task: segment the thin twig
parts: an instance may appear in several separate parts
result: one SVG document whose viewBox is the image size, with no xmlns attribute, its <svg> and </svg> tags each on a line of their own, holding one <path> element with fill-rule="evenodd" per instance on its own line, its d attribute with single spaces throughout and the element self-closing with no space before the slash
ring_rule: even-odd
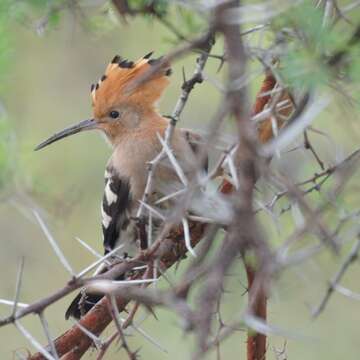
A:
<svg viewBox="0 0 360 360">
<path fill-rule="evenodd" d="M 352 248 L 350 252 L 340 267 L 338 271 L 334 276 L 330 282 L 326 292 L 323 298 L 320 302 L 318 306 L 312 311 L 312 315 L 314 318 L 319 316 L 320 314 L 325 308 L 328 302 L 336 287 L 342 279 L 345 273 L 350 266 L 358 257 L 360 249 L 360 236 L 358 235 L 357 239 Z"/>
</svg>

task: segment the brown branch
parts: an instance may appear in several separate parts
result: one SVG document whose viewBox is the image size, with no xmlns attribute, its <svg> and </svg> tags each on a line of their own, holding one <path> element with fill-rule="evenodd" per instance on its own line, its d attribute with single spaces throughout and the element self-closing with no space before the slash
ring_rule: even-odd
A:
<svg viewBox="0 0 360 360">
<path fill-rule="evenodd" d="M 256 269 L 250 264 L 245 261 L 245 265 L 248 283 L 249 303 L 252 303 L 252 314 L 265 322 L 267 318 L 267 298 L 265 289 L 261 286 L 258 290 L 253 288 L 257 273 Z M 275 77 L 271 70 L 267 69 L 265 78 L 259 91 L 252 111 L 253 115 L 260 114 L 273 98 L 272 91 L 275 87 L 277 82 Z M 264 360 L 266 357 L 266 336 L 262 334 L 254 334 L 251 330 L 248 334 L 247 345 L 247 360 Z M 271 139 L 274 136 L 270 117 L 260 124 L 258 128 L 258 138 L 261 143 L 265 143 Z M 220 191 L 225 194 L 229 194 L 234 191 L 232 184 L 225 180 L 224 180 L 221 186 Z M 290 100 L 293 104 L 291 96 L 285 91 L 276 102 L 277 103 L 286 99 Z M 289 107 L 281 111 L 281 115 L 284 117 L 288 117 L 293 110 L 293 107 Z M 280 119 L 276 118 L 279 129 L 283 125 L 284 121 Z"/>
<path fill-rule="evenodd" d="M 262 286 L 258 291 L 254 291 L 254 283 L 257 273 L 253 266 L 245 261 L 246 275 L 247 273 L 249 303 L 253 303 L 253 315 L 262 320 L 267 321 L 267 296 L 264 288 Z M 253 110 L 254 115 L 261 113 L 271 100 L 272 99 L 271 92 L 276 87 L 276 78 L 270 69 L 268 69 L 261 88 L 257 96 Z M 249 331 L 247 341 L 247 360 L 265 360 L 266 356 L 266 336 L 262 334 L 255 334 Z M 262 122 L 258 130 L 258 138 L 261 143 L 265 143 L 271 139 L 274 135 L 270 118 Z M 290 97 L 286 91 L 278 101 L 286 99 L 290 99 Z M 282 116 L 286 116 L 290 114 L 292 110 L 289 108 L 282 112 Z M 280 128 L 282 125 L 276 117 L 278 127 Z"/>
<path fill-rule="evenodd" d="M 253 266 L 245 262 L 245 266 L 247 275 L 248 285 L 248 290 L 249 302 L 253 302 L 252 309 L 253 315 L 262 320 L 266 322 L 267 316 L 267 296 L 265 291 L 263 287 L 259 290 L 255 292 L 254 289 L 254 282 L 257 275 L 256 271 Z M 264 334 L 256 333 L 254 334 L 251 330 L 248 332 L 247 343 L 247 360 L 265 360 L 266 356 L 266 337 Z"/>
<path fill-rule="evenodd" d="M 222 247 L 215 257 L 216 259 L 211 266 L 211 270 L 207 275 L 207 281 L 200 299 L 200 307 L 197 316 L 199 331 L 199 352 L 196 356 L 201 357 L 203 352 L 208 349 L 208 337 L 210 332 L 211 314 L 220 295 L 224 277 L 227 271 L 239 252 L 246 254 L 248 250 L 253 249 L 257 255 L 260 266 L 256 269 L 244 262 L 247 269 L 249 288 L 249 312 L 266 322 L 266 309 L 265 274 L 263 270 L 270 258 L 270 252 L 266 244 L 258 233 L 254 215 L 252 211 L 253 193 L 256 180 L 256 168 L 257 156 L 256 147 L 257 141 L 253 125 L 250 120 L 250 111 L 246 88 L 242 87 L 233 89 L 232 85 L 234 80 L 242 78 L 246 72 L 246 56 L 238 25 L 229 24 L 226 20 L 228 12 L 240 5 L 238 1 L 228 1 L 216 9 L 216 29 L 224 34 L 229 71 L 229 89 L 227 96 L 230 112 L 234 115 L 238 129 L 239 144 L 236 156 L 237 169 L 239 182 L 239 189 L 234 196 L 236 202 L 235 207 L 234 221 L 229 228 L 227 236 Z M 261 334 L 253 335 L 249 332 L 248 339 L 248 360 L 261 360 L 265 358 L 266 350 L 266 336 Z M 272 74 L 268 72 L 254 108 L 254 114 L 261 112 L 272 96 L 263 96 L 264 92 L 270 94 L 276 83 Z M 258 130 L 258 136 L 261 142 L 265 142 L 273 136 L 271 125 L 269 118 Z M 221 186 L 220 191 L 227 194 L 233 192 L 233 186 L 225 180 Z M 255 278 L 259 280 L 254 288 L 253 286 Z"/>
</svg>

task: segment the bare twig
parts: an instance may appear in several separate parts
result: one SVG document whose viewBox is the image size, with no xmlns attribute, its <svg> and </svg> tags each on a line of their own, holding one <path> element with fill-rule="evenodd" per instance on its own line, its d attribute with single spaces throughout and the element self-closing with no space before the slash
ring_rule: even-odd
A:
<svg viewBox="0 0 360 360">
<path fill-rule="evenodd" d="M 326 306 L 331 296 L 347 270 L 354 261 L 358 258 L 358 254 L 360 250 L 360 237 L 359 235 L 353 246 L 350 252 L 340 267 L 338 271 L 330 282 L 325 295 L 316 308 L 312 312 L 312 316 L 315 317 L 319 316 Z"/>
</svg>

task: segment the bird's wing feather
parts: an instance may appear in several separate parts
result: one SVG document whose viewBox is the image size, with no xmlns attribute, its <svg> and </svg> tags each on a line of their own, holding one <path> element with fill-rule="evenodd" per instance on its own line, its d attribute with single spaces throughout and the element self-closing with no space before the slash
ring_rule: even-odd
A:
<svg viewBox="0 0 360 360">
<path fill-rule="evenodd" d="M 204 146 L 204 140 L 202 136 L 193 130 L 191 129 L 181 128 L 181 131 L 185 137 L 185 138 L 194 154 L 197 155 L 202 147 Z M 208 170 L 208 155 L 204 160 L 203 168 L 206 173 Z"/>
<path fill-rule="evenodd" d="M 129 181 L 125 178 L 120 176 L 111 165 L 108 165 L 105 173 L 105 187 L 102 205 L 102 224 L 105 255 L 116 247 L 120 241 L 124 242 L 125 239 L 119 237 L 125 237 L 130 223 L 130 213 L 132 202 Z M 66 312 L 65 317 L 67 319 L 71 316 L 78 319 L 87 312 L 101 299 L 103 295 L 95 294 L 87 294 L 83 289 L 73 300 Z M 106 267 L 102 263 L 95 274 L 106 272 Z"/>
<path fill-rule="evenodd" d="M 112 250 L 116 247 L 121 235 L 120 233 L 128 227 L 130 220 L 130 213 L 132 202 L 129 181 L 125 178 L 120 176 L 111 165 L 107 166 L 105 174 L 105 187 L 102 205 L 102 225 L 104 244 L 105 254 Z"/>
</svg>

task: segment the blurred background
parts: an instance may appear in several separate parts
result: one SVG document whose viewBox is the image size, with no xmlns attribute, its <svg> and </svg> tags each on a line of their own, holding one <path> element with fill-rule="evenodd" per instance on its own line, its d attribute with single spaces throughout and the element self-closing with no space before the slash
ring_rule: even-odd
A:
<svg viewBox="0 0 360 360">
<path fill-rule="evenodd" d="M 38 152 L 33 150 L 36 145 L 58 130 L 91 116 L 90 87 L 103 73 L 107 64 L 115 54 L 134 60 L 153 50 L 158 57 L 173 48 L 175 37 L 164 24 L 142 16 L 121 20 L 109 4 L 95 1 L 86 3 L 85 10 L 81 7 L 47 15 L 52 2 L 22 2 L 0 0 L 0 242 L 0 299 L 13 299 L 18 265 L 21 257 L 25 257 L 25 269 L 20 298 L 20 302 L 31 303 L 51 293 L 65 284 L 69 278 L 34 218 L 32 209 L 36 209 L 42 215 L 69 261 L 77 271 L 94 261 L 94 257 L 75 240 L 77 236 L 101 253 L 102 243 L 100 220 L 100 204 L 102 196 L 104 168 L 111 150 L 98 133 L 86 133 L 67 139 Z M 274 336 L 269 338 L 268 359 L 285 359 L 276 353 L 285 348 L 289 359 L 359 359 L 360 303 L 337 294 L 333 296 L 325 312 L 316 320 L 311 319 L 311 309 L 321 298 L 331 277 L 343 258 L 325 252 L 298 267 L 293 267 L 276 281 L 269 302 L 269 322 L 289 332 L 289 338 Z M 181 330 L 181 320 L 168 311 L 156 309 L 158 320 L 142 311 L 137 317 L 143 329 L 159 342 L 168 352 L 160 350 L 137 333 L 128 340 L 134 349 L 141 348 L 142 359 L 189 359 L 194 348 L 193 338 Z M 341 103 L 334 105 L 317 120 L 315 126 L 326 131 L 329 137 L 313 136 L 313 140 L 328 165 L 333 163 L 359 145 L 359 118 L 354 111 L 346 119 L 347 127 L 343 124 L 346 111 Z M 210 79 L 194 90 L 181 118 L 181 126 L 204 130 L 219 103 L 221 95 L 216 85 L 224 79 L 224 70 L 218 71 L 219 63 L 218 59 L 210 59 L 205 72 Z M 225 322 L 240 313 L 246 303 L 245 289 L 246 279 L 241 263 L 229 275 L 222 313 Z M 183 69 L 188 76 L 193 72 L 196 54 L 176 62 L 170 85 L 160 105 L 162 114 L 170 114 L 181 91 Z M 303 179 L 314 171 L 317 165 L 307 151 L 288 153 L 274 161 L 274 166 L 293 173 L 294 178 Z M 35 351 L 11 324 L 0 329 L 0 359 L 15 359 L 15 352 Z M 72 294 L 45 311 L 53 336 L 58 336 L 73 324 L 64 320 L 64 313 Z M 245 358 L 246 333 L 242 330 L 223 343 L 220 349 L 222 359 Z M 342 284 L 360 293 L 360 268 L 357 262 L 346 275 Z M 275 244 L 279 241 L 279 232 L 265 213 L 260 218 L 263 230 L 269 240 Z M 43 345 L 46 340 L 37 318 L 29 316 L 22 323 Z M 358 177 L 354 177 L 351 194 L 337 200 L 350 207 L 359 200 L 357 185 Z M 259 72 L 250 85 L 251 97 L 253 100 L 263 77 Z M 293 221 L 293 215 L 289 213 L 280 219 L 282 231 L 287 232 Z M 106 359 L 125 358 L 125 354 L 114 346 L 106 355 Z M 182 28 L 178 13 L 174 10 L 166 19 Z M 186 265 L 186 260 L 177 271 L 170 270 L 168 276 L 174 280 Z M 0 316 L 6 316 L 11 311 L 11 307 L 0 304 Z M 201 29 L 201 23 L 188 25 L 187 31 L 191 33 Z M 222 45 L 218 43 L 212 53 L 222 53 Z M 217 359 L 218 353 L 213 350 L 208 359 Z M 360 14 L 354 10 L 351 15 L 355 19 L 360 19 Z M 97 358 L 94 350 L 84 358 Z M 162 280 L 159 286 L 167 286 L 167 282 Z M 256 35 L 248 41 L 259 41 Z M 312 68 L 314 77 L 317 70 Z M 339 2 L 345 5 L 352 2 Z"/>
</svg>

